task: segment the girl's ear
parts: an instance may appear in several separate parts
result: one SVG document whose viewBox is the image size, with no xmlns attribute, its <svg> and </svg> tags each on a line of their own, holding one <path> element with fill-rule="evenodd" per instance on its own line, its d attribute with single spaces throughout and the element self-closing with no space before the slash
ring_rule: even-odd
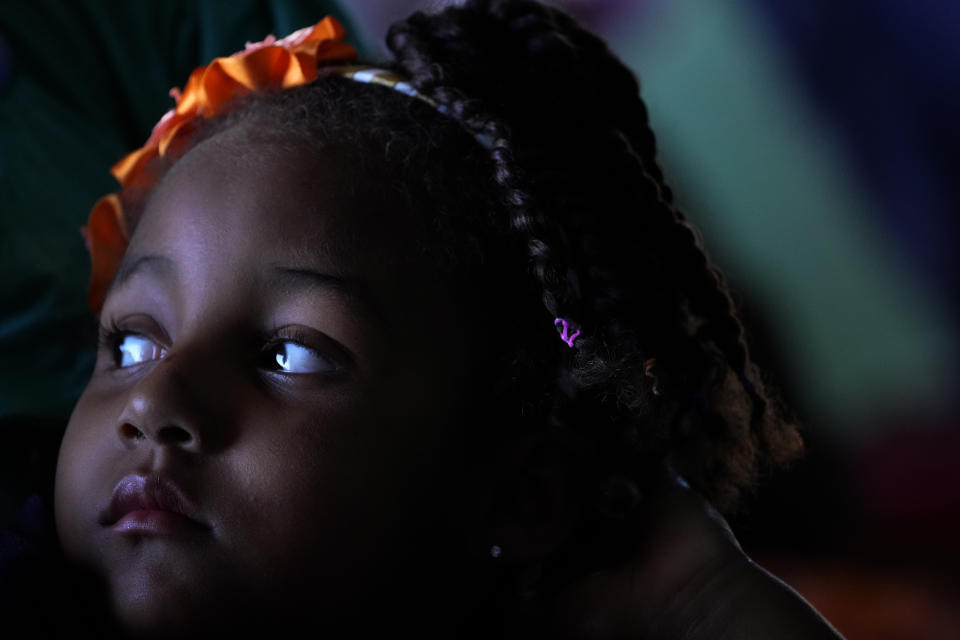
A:
<svg viewBox="0 0 960 640">
<path fill-rule="evenodd" d="M 485 548 L 505 564 L 526 563 L 542 560 L 560 548 L 572 535 L 589 497 L 593 493 L 591 481 L 596 455 L 594 445 L 580 435 L 570 432 L 556 433 L 552 432 L 516 437 L 505 442 L 486 476 L 488 490 L 483 504 L 484 520 L 478 531 L 485 539 Z"/>
</svg>

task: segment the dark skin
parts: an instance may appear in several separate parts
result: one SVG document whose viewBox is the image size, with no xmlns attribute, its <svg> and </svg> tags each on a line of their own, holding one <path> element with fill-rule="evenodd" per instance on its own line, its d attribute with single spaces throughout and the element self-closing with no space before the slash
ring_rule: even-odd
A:
<svg viewBox="0 0 960 640">
<path fill-rule="evenodd" d="M 722 639 L 821 640 L 842 640 L 840 634 L 794 590 L 756 564 L 745 554 L 724 518 L 669 467 L 663 473 L 661 484 L 650 491 L 637 516 L 641 526 L 632 557 L 618 567 L 591 575 L 571 586 L 558 598 L 554 630 L 557 638 L 624 638 L 704 640 Z"/>
<path fill-rule="evenodd" d="M 113 283 L 102 312 L 102 324 L 114 323 L 125 333 L 101 348 L 95 371 L 68 424 L 58 463 L 55 506 L 58 532 L 67 558 L 104 579 L 112 614 L 131 631 L 194 629 L 214 611 L 230 621 L 250 610 L 260 619 L 306 609 L 320 626 L 341 624 L 364 594 L 388 619 L 439 582 L 457 583 L 433 562 L 450 553 L 459 516 L 455 507 L 464 476 L 460 416 L 466 359 L 472 356 L 465 325 L 422 267 L 410 261 L 412 233 L 397 211 L 383 211 L 381 202 L 348 192 L 346 176 L 335 155 L 291 154 L 248 141 L 244 130 L 231 130 L 196 147 L 173 168 L 150 202 L 132 238 L 125 261 L 126 280 Z M 120 536 L 97 520 L 118 481 L 129 474 L 154 472 L 170 477 L 198 504 L 199 529 L 180 536 Z"/>
<path fill-rule="evenodd" d="M 416 628 L 419 637 L 485 635 L 476 620 L 492 620 L 490 594 L 495 577 L 545 562 L 567 541 L 587 497 L 563 492 L 568 477 L 590 464 L 591 447 L 575 436 L 503 438 L 496 462 L 474 459 L 468 442 L 469 408 L 482 387 L 465 366 L 486 349 L 469 317 L 416 258 L 417 228 L 371 184 L 356 181 L 356 168 L 332 147 L 327 155 L 259 139 L 240 126 L 201 143 L 178 162 L 153 194 L 104 305 L 101 323 L 121 330 L 102 345 L 92 379 L 73 412 L 61 448 L 56 485 L 56 524 L 65 557 L 102 587 L 110 617 L 129 635 L 167 637 L 306 623 L 318 631 Z M 762 633 L 762 637 L 837 638 L 795 594 L 775 590 L 772 577 L 755 574 L 720 517 L 689 490 L 667 481 L 646 505 L 635 554 L 618 569 L 585 577 L 567 587 L 551 615 L 557 636 L 609 638 L 632 637 L 742 637 L 724 625 L 768 621 L 766 629 L 808 629 L 806 636 Z M 194 501 L 197 527 L 164 535 L 121 534 L 101 517 L 120 478 L 151 472 L 170 478 Z M 523 496 L 529 504 L 494 504 L 491 495 Z M 540 466 L 537 487 L 521 486 L 535 461 Z M 716 603 L 732 590 L 741 595 L 727 606 Z M 702 621 L 698 634 L 682 635 L 693 621 Z M 503 547 L 501 558 L 488 556 L 492 543 Z"/>
</svg>

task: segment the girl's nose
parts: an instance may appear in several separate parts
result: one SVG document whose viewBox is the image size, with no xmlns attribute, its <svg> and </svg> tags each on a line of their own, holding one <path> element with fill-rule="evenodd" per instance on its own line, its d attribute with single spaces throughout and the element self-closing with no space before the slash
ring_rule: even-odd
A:
<svg viewBox="0 0 960 640">
<path fill-rule="evenodd" d="M 127 421 L 120 425 L 120 438 L 129 441 L 141 440 L 149 438 L 159 444 L 177 444 L 189 449 L 198 444 L 198 438 L 189 430 L 178 425 L 171 425 L 162 427 L 154 431 L 149 429 L 147 433 Z"/>
<path fill-rule="evenodd" d="M 118 421 L 117 432 L 119 438 L 127 446 L 138 446 L 144 444 L 174 447 L 197 453 L 207 450 L 213 443 L 211 427 L 216 422 L 208 399 L 210 390 L 203 388 L 203 377 L 194 372 L 189 374 L 181 369 L 180 355 L 173 351 L 153 365 L 151 370 L 138 380 L 130 391 L 125 405 Z"/>
</svg>

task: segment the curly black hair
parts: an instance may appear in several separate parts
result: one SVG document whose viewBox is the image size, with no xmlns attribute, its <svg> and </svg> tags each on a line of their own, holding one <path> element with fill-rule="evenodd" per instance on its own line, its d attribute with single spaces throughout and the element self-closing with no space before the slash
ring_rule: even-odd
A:
<svg viewBox="0 0 960 640">
<path fill-rule="evenodd" d="M 210 120 L 195 134 L 194 143 L 239 124 L 270 139 L 336 150 L 364 169 L 351 187 L 363 190 L 373 177 L 387 197 L 400 200 L 424 237 L 422 252 L 448 280 L 456 303 L 472 306 L 497 332 L 488 362 L 475 364 L 477 376 L 489 380 L 477 414 L 498 417 L 503 428 L 528 431 L 573 430 L 593 442 L 602 462 L 590 478 L 597 518 L 621 518 L 635 507 L 657 465 L 668 462 L 721 511 L 730 511 L 763 470 L 784 464 L 799 455 L 802 445 L 798 430 L 766 387 L 751 358 L 728 286 L 707 255 L 696 232 L 676 206 L 656 159 L 657 149 L 636 77 L 598 38 L 561 11 L 527 0 L 471 0 L 436 14 L 417 13 L 393 25 L 386 39 L 395 59 L 378 64 L 407 77 L 417 90 L 443 106 L 442 112 L 386 88 L 354 82 L 322 70 L 314 83 L 285 91 L 248 96 L 226 115 Z M 557 337 L 553 319 L 567 318 L 582 331 L 571 349 Z M 136 194 L 125 194 L 128 214 L 136 218 Z M 479 134 L 492 142 L 489 149 L 474 138 Z"/>
<path fill-rule="evenodd" d="M 556 316 L 576 318 L 583 330 L 574 352 L 558 362 L 557 391 L 571 400 L 561 410 L 590 419 L 583 425 L 610 455 L 609 475 L 635 478 L 637 459 L 668 457 L 682 474 L 721 510 L 731 510 L 762 468 L 787 461 L 800 453 L 800 436 L 765 388 L 752 361 L 728 290 L 720 273 L 710 262 L 695 231 L 676 207 L 656 160 L 656 146 L 635 76 L 602 41 L 561 11 L 528 1 L 478 0 L 437 15 L 416 14 L 392 27 L 386 41 L 396 57 L 395 68 L 411 78 L 415 87 L 434 98 L 470 130 L 481 131 L 493 138 L 493 177 L 513 231 L 523 238 L 548 324 Z M 570 404 L 591 405 L 587 413 Z M 566 349 L 556 340 L 553 350 Z"/>
</svg>

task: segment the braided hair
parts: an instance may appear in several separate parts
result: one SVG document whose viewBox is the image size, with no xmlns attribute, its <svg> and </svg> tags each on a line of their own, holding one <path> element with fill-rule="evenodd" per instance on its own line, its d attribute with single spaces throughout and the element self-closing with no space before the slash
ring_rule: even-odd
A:
<svg viewBox="0 0 960 640">
<path fill-rule="evenodd" d="M 710 262 L 694 229 L 677 209 L 656 160 L 656 147 L 635 75 L 611 53 L 605 43 L 559 10 L 528 1 L 478 0 L 434 16 L 419 13 L 392 27 L 387 38 L 399 69 L 470 129 L 484 132 L 493 139 L 493 175 L 512 229 L 523 238 L 546 317 L 573 316 L 584 329 L 573 355 L 559 362 L 557 392 L 568 397 L 567 415 L 585 415 L 568 404 L 592 405 L 593 416 L 586 426 L 610 455 L 610 477 L 637 477 L 632 467 L 641 459 L 668 456 L 679 471 L 720 509 L 731 510 L 764 466 L 785 462 L 800 452 L 798 431 L 783 419 L 780 407 L 767 394 L 749 355 L 742 328 L 722 275 Z"/>
<path fill-rule="evenodd" d="M 594 442 L 603 464 L 593 475 L 596 513 L 600 518 L 621 517 L 635 507 L 653 468 L 667 461 L 721 511 L 731 511 L 763 470 L 786 463 L 801 453 L 801 439 L 763 383 L 751 359 L 728 287 L 706 254 L 698 235 L 677 207 L 656 159 L 657 148 L 635 75 L 600 40 L 559 10 L 526 0 L 471 0 L 436 14 L 416 13 L 391 27 L 386 40 L 395 59 L 383 63 L 441 106 L 442 113 L 396 92 L 322 73 L 314 83 L 286 91 L 246 96 L 236 108 L 202 125 L 193 143 L 245 122 L 260 135 L 336 149 L 378 176 L 390 198 L 399 198 L 424 237 L 422 252 L 448 279 L 457 303 L 473 306 L 501 328 L 488 362 L 476 364 L 476 377 L 490 380 L 478 412 L 500 416 L 505 428 L 532 431 L 573 430 Z M 571 350 L 556 336 L 553 318 L 570 318 L 582 332 Z M 132 225 L 144 202 L 124 204 Z M 477 133 L 492 141 L 488 148 L 476 142 Z"/>
</svg>

